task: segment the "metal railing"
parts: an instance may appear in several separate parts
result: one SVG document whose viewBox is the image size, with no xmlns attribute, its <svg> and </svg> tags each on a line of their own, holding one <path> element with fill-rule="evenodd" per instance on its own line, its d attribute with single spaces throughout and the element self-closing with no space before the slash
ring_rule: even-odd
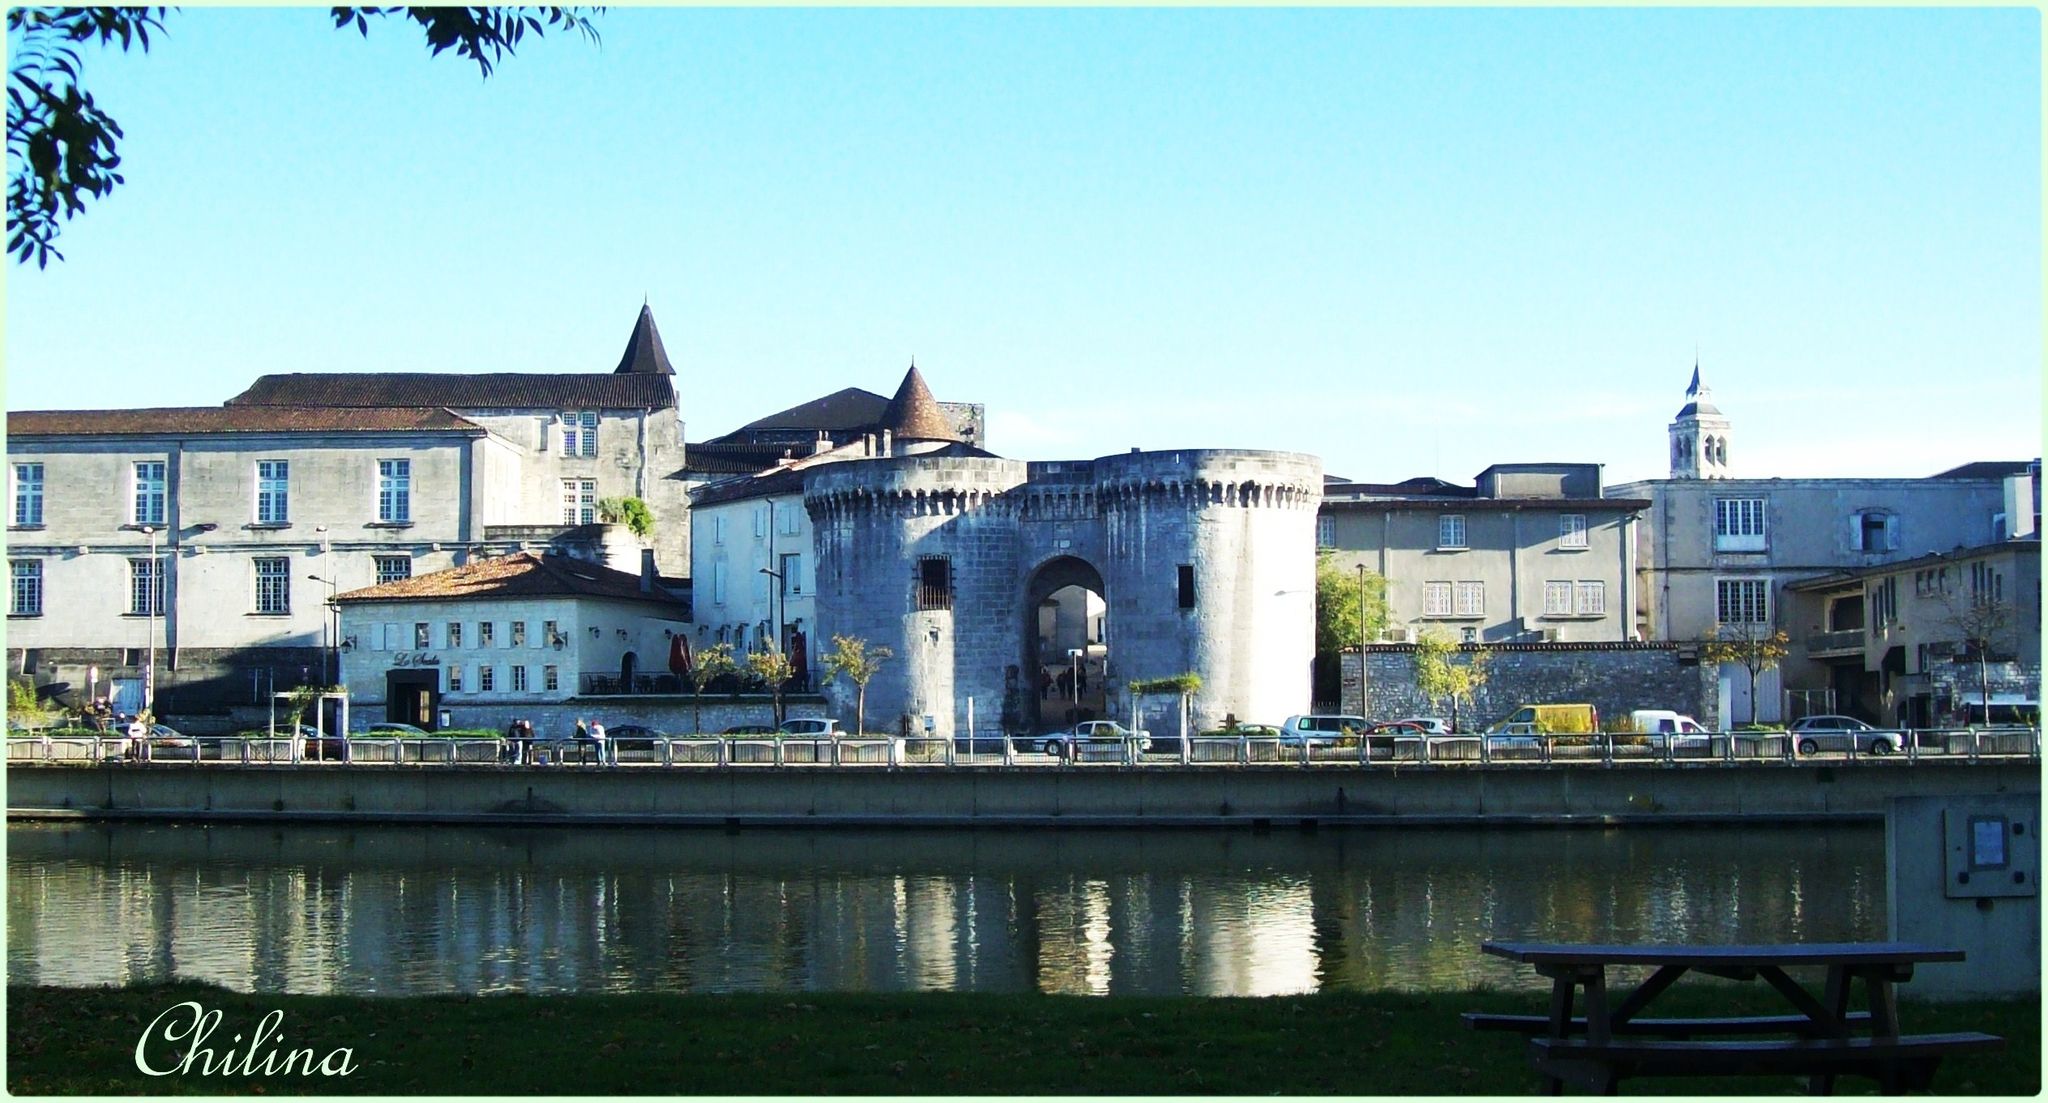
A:
<svg viewBox="0 0 2048 1103">
<path fill-rule="evenodd" d="M 160 766 L 299 764 L 343 768 L 395 768 L 457 766 L 759 769 L 803 768 L 958 768 L 1003 767 L 1072 770 L 1109 767 L 1186 768 L 1270 767 L 1457 768 L 1508 766 L 1612 767 L 1644 764 L 1677 768 L 1760 763 L 1895 766 L 1925 762 L 2040 761 L 2040 729 L 2026 727 L 1868 731 L 1811 735 L 1781 731 L 1662 734 L 1388 734 L 1310 742 L 1267 734 L 1214 733 L 1159 739 L 1143 750 L 1136 740 L 1077 740 L 1053 755 L 1043 751 L 1048 736 L 905 737 L 873 734 L 818 736 L 732 735 L 656 735 L 602 740 L 332 735 L 322 740 L 276 736 L 187 736 L 174 740 L 136 740 L 116 735 L 10 735 L 6 761 L 90 765 L 121 763 Z"/>
</svg>

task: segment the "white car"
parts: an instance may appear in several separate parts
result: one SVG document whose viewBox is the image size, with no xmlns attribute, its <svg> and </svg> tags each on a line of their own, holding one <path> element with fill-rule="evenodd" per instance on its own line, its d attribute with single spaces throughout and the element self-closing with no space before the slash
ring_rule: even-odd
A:
<svg viewBox="0 0 2048 1103">
<path fill-rule="evenodd" d="M 1853 738 L 1855 751 L 1881 756 L 1900 752 L 1904 747 L 1900 733 L 1880 731 L 1866 722 L 1849 717 L 1836 715 L 1807 716 L 1795 722 L 1790 729 L 1798 754 L 1809 755 L 1825 750 L 1846 751 Z"/>
<path fill-rule="evenodd" d="M 1045 753 L 1058 757 L 1069 757 L 1077 751 L 1101 750 L 1133 743 L 1140 754 L 1151 749 L 1151 740 L 1148 732 L 1126 729 L 1114 721 L 1094 720 L 1078 722 L 1072 729 L 1039 737 L 1039 747 Z"/>
<path fill-rule="evenodd" d="M 781 734 L 788 735 L 827 738 L 834 735 L 846 735 L 845 731 L 836 720 L 825 718 L 792 718 L 784 722 L 778 730 Z"/>
<path fill-rule="evenodd" d="M 1287 718 L 1281 726 L 1279 739 L 1283 745 L 1298 746 L 1336 746 L 1340 737 L 1361 734 L 1371 725 L 1362 717 L 1346 715 L 1294 715 Z"/>
</svg>

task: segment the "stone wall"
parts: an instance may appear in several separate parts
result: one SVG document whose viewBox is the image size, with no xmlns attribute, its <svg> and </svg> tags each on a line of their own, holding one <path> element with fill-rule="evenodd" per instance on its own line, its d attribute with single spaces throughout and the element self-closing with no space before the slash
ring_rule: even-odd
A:
<svg viewBox="0 0 2048 1103">
<path fill-rule="evenodd" d="M 1459 727 L 1482 727 L 1529 703 L 1592 703 L 1605 723 L 1637 709 L 1669 709 L 1691 716 L 1709 728 L 1719 728 L 1717 671 L 1713 665 L 1700 663 L 1674 644 L 1494 644 L 1487 684 L 1476 693 L 1472 705 L 1459 707 Z M 1421 715 L 1449 716 L 1447 707 L 1423 701 L 1415 689 L 1415 648 L 1411 645 L 1375 645 L 1367 650 L 1369 711 L 1359 710 L 1358 652 L 1342 655 L 1342 712 L 1379 720 Z"/>
<path fill-rule="evenodd" d="M 303 684 L 328 680 L 323 664 L 332 662 L 328 652 L 318 647 L 180 648 L 175 656 L 161 645 L 156 654 L 157 712 L 167 718 L 180 713 L 216 714 L 235 706 L 259 703 L 268 692 L 289 690 Z M 30 647 L 21 656 L 21 665 L 10 667 L 10 674 L 23 670 L 37 685 L 66 682 L 70 689 L 58 699 L 64 704 L 82 707 L 87 703 L 88 673 L 94 665 L 100 669 L 95 691 L 99 697 L 108 696 L 113 678 L 143 679 L 147 652 L 144 648 L 68 647 Z"/>
</svg>

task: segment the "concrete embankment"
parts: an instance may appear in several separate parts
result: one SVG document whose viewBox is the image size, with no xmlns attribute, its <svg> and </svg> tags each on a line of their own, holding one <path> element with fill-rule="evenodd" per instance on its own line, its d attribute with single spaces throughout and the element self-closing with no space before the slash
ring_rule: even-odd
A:
<svg viewBox="0 0 2048 1103">
<path fill-rule="evenodd" d="M 233 821 L 736 825 L 743 826 L 904 825 L 1131 827 L 1338 824 L 1386 826 L 1513 825 L 1881 820 L 1890 797 L 2040 792 L 2040 766 L 2030 763 L 1899 763 L 1843 765 L 1383 768 L 1331 767 L 1135 768 L 545 769 L 495 767 L 349 768 L 330 766 L 12 765 L 7 770 L 9 818 L 163 819 Z"/>
</svg>

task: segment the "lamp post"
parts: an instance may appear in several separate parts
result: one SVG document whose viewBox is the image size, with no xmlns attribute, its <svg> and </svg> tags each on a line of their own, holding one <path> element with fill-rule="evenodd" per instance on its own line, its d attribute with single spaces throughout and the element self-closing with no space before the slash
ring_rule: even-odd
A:
<svg viewBox="0 0 2048 1103">
<path fill-rule="evenodd" d="M 1358 594 L 1360 621 L 1360 717 L 1370 721 L 1368 707 L 1368 681 L 1366 648 L 1368 629 L 1366 602 L 1366 566 L 1361 562 L 1357 567 L 1358 575 Z"/>
<path fill-rule="evenodd" d="M 323 647 L 332 670 L 326 684 L 330 686 L 339 684 L 337 647 L 338 643 L 338 605 L 336 601 L 337 584 L 334 580 L 310 574 L 305 578 L 326 585 L 329 590 L 329 596 L 325 604 L 327 615 L 323 619 Z"/>
<path fill-rule="evenodd" d="M 1071 684 L 1074 707 L 1078 708 L 1079 702 L 1079 670 L 1080 660 L 1083 653 L 1082 649 L 1069 649 L 1068 653 L 1072 664 L 1072 680 Z"/>
<path fill-rule="evenodd" d="M 770 609 L 771 619 L 776 623 L 776 632 L 774 648 L 778 653 L 782 651 L 782 637 L 784 629 L 779 612 L 782 600 L 780 592 L 783 586 L 783 575 L 778 571 L 764 566 L 759 572 L 775 580 L 776 588 L 770 595 Z"/>
<path fill-rule="evenodd" d="M 148 615 L 147 661 L 142 711 L 154 718 L 154 680 L 156 656 L 156 622 L 162 589 L 161 567 L 156 550 L 156 527 L 146 525 L 141 528 L 149 542 L 148 560 L 149 564 L 148 586 L 145 593 Z"/>
</svg>

